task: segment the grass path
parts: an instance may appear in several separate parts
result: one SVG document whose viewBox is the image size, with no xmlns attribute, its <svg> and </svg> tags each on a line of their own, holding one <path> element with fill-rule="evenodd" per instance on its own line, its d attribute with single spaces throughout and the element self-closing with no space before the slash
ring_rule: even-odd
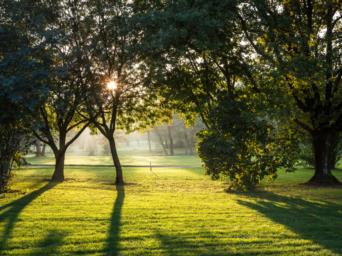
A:
<svg viewBox="0 0 342 256">
<path fill-rule="evenodd" d="M 302 170 L 289 174 L 281 173 L 277 182 L 264 184 L 261 192 L 246 195 L 228 194 L 223 191 L 225 184 L 220 181 L 212 181 L 204 175 L 202 168 L 174 169 L 164 169 L 156 170 L 158 176 L 151 174 L 148 169 L 125 169 L 127 186 L 116 189 L 113 185 L 113 170 L 109 168 L 74 168 L 66 169 L 67 181 L 61 184 L 51 184 L 47 182 L 52 170 L 48 168 L 18 170 L 14 176 L 13 192 L 0 199 L 0 255 L 171 255 L 332 255 L 342 255 L 342 189 L 323 189 L 305 188 L 295 185 L 308 179 L 311 174 L 311 170 Z M 342 172 L 337 172 L 337 176 L 342 180 Z"/>
</svg>

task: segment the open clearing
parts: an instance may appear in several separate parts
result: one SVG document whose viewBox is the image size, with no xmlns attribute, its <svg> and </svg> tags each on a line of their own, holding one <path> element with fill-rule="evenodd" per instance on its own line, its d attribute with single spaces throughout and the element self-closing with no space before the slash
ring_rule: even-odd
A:
<svg viewBox="0 0 342 256">
<path fill-rule="evenodd" d="M 120 151 L 120 160 L 121 164 L 126 165 L 150 165 L 150 163 L 153 165 L 168 165 L 166 166 L 179 165 L 186 166 L 197 167 L 201 166 L 201 161 L 199 157 L 194 155 L 178 155 L 172 156 L 158 155 L 152 154 L 142 151 L 132 151 L 126 150 L 124 151 Z M 113 161 L 111 156 L 88 156 L 72 155 L 68 154 L 70 155 L 66 155 L 65 164 L 68 165 L 72 165 L 76 164 L 83 165 L 113 165 Z M 30 163 L 39 165 L 40 164 L 45 164 L 54 165 L 55 163 L 54 155 L 50 154 L 44 157 L 31 157 L 27 158 Z"/>
<path fill-rule="evenodd" d="M 148 168 L 124 168 L 127 185 L 123 188 L 114 188 L 114 170 L 109 167 L 100 167 L 66 167 L 67 182 L 59 184 L 52 184 L 47 181 L 52 172 L 52 168 L 26 168 L 16 171 L 13 182 L 12 191 L 0 199 L 0 255 L 238 255 L 342 255 L 342 188 L 305 188 L 297 184 L 307 180 L 312 175 L 312 170 L 305 169 L 290 173 L 281 172 L 277 182 L 264 184 L 259 191 L 252 194 L 229 194 L 224 191 L 225 185 L 223 181 L 213 181 L 205 175 L 203 168 L 168 168 L 154 169 L 152 174 Z M 342 180 L 342 171 L 335 171 L 336 176 Z"/>
</svg>

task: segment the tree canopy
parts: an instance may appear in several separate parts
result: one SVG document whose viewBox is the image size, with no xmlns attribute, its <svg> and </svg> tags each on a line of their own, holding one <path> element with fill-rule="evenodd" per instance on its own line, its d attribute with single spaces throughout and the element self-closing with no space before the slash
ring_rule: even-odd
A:
<svg viewBox="0 0 342 256">
<path fill-rule="evenodd" d="M 0 84 L 1 128 L 11 125 L 33 131 L 36 137 L 51 147 L 55 155 L 56 165 L 53 180 L 61 182 L 64 178 L 64 157 L 67 149 L 87 127 L 99 131 L 108 141 L 116 171 L 116 185 L 125 183 L 114 137 L 115 131 L 119 128 L 129 131 L 146 129 L 170 118 L 176 111 L 189 122 L 194 122 L 199 116 L 205 127 L 198 134 L 198 152 L 204 163 L 208 174 L 215 178 L 223 176 L 230 178 L 231 188 L 243 190 L 253 189 L 264 177 L 276 178 L 276 172 L 281 166 L 291 171 L 300 156 L 299 151 L 311 141 L 314 158 L 315 174 L 308 183 L 322 185 L 340 184 L 332 174 L 332 169 L 340 153 L 342 122 L 342 78 L 341 55 L 342 6 L 339 0 L 317 1 L 219 0 L 209 1 L 125 1 L 93 0 L 44 1 L 21 0 L 17 1 L 1 1 L 0 54 Z M 168 132 L 170 145 L 174 145 L 172 135 Z M 34 117 L 30 122 L 26 123 L 27 117 Z"/>
</svg>

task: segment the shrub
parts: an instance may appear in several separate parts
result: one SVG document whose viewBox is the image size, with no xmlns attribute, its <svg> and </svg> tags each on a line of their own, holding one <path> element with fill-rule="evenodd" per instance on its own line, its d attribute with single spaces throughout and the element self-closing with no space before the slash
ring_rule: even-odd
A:
<svg viewBox="0 0 342 256">
<path fill-rule="evenodd" d="M 229 190 L 234 190 L 243 191 L 252 190 L 266 177 L 273 179 L 277 176 L 277 169 L 281 167 L 291 170 L 297 156 L 297 152 L 294 141 L 296 137 L 292 130 L 287 128 L 275 120 L 255 114 L 250 108 L 241 102 L 227 102 L 219 107 L 215 112 L 211 113 L 211 129 L 205 130 L 199 133 L 199 140 L 198 147 L 199 155 L 203 161 L 207 172 L 213 179 L 217 179 L 222 176 L 227 176 L 230 180 Z"/>
</svg>

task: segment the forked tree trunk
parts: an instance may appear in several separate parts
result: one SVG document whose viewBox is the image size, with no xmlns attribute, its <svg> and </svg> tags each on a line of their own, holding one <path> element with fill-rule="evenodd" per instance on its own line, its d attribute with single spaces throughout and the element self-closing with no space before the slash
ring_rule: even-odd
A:
<svg viewBox="0 0 342 256">
<path fill-rule="evenodd" d="M 55 169 L 52 177 L 52 181 L 55 182 L 63 182 L 64 180 L 64 170 L 65 154 L 65 150 L 59 150 L 55 152 L 54 151 L 55 157 Z"/>
<path fill-rule="evenodd" d="M 330 164 L 332 151 L 331 149 L 332 147 L 332 140 L 334 137 L 332 131 L 313 131 L 312 134 L 312 139 L 314 155 L 315 165 L 315 171 L 314 175 L 308 182 L 308 184 L 319 185 L 336 185 L 341 183 L 332 175 L 331 170 L 331 162 Z"/>
<path fill-rule="evenodd" d="M 118 185 L 122 185 L 124 184 L 123 175 L 121 164 L 119 159 L 117 151 L 114 137 L 109 137 L 109 141 L 112 158 L 115 167 L 116 173 L 116 177 L 115 184 Z"/>
</svg>

